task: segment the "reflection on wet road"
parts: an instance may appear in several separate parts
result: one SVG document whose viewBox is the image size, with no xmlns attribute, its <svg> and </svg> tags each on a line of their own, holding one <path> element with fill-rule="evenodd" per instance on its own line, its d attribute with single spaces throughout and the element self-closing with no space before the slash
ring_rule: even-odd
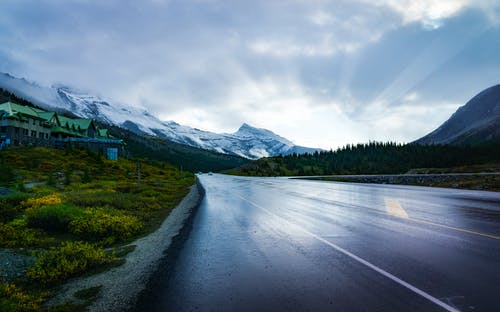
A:
<svg viewBox="0 0 500 312">
<path fill-rule="evenodd" d="M 206 190 L 206 195 L 196 215 L 188 238 L 182 248 L 168 280 L 161 281 L 143 309 L 156 311 L 373 311 L 500 311 L 500 193 L 419 187 L 336 183 L 275 178 L 247 178 L 219 175 L 201 175 L 199 178 Z"/>
</svg>

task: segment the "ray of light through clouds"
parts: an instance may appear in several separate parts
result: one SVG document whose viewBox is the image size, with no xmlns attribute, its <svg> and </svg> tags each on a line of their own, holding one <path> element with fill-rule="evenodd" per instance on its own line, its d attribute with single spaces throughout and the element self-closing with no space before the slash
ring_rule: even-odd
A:
<svg viewBox="0 0 500 312">
<path fill-rule="evenodd" d="M 408 142 L 426 134 L 448 118 L 455 109 L 481 90 L 500 82 L 500 1 L 462 0 L 392 0 L 228 1 L 206 0 L 107 1 L 3 0 L 0 4 L 0 70 L 48 85 L 61 83 L 96 93 L 108 99 L 146 108 L 160 118 L 215 132 L 232 132 L 243 122 L 269 129 L 301 145 L 328 148 L 345 144 L 375 140 Z"/>
</svg>

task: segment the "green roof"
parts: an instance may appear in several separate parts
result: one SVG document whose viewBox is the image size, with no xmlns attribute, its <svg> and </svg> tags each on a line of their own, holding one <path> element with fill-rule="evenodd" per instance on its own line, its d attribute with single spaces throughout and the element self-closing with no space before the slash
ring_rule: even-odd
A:
<svg viewBox="0 0 500 312">
<path fill-rule="evenodd" d="M 0 111 L 5 111 L 8 115 L 9 116 L 19 116 L 23 115 L 38 119 L 44 119 L 39 116 L 39 112 L 31 107 L 27 106 L 25 106 L 10 102 L 7 102 L 0 104 Z"/>
<path fill-rule="evenodd" d="M 86 137 L 85 135 L 81 134 L 81 133 L 66 129 L 66 128 L 58 126 L 56 126 L 51 129 L 52 134 L 53 133 L 62 133 L 77 137 Z"/>
<path fill-rule="evenodd" d="M 70 128 L 75 127 L 76 130 L 79 126 L 81 130 L 87 130 L 93 122 L 93 120 L 91 119 L 86 119 L 82 118 L 76 119 L 72 119 L 67 117 L 61 116 L 59 116 L 59 121 L 60 119 L 61 126 L 66 126 L 66 123 Z M 95 126 L 94 124 L 94 128 L 96 128 Z"/>
<path fill-rule="evenodd" d="M 38 113 L 38 116 L 48 121 L 49 120 L 53 118 L 55 116 L 56 116 L 58 115 L 54 112 L 48 112 L 42 111 Z"/>
<path fill-rule="evenodd" d="M 61 116 L 59 116 L 59 121 L 60 119 L 61 126 L 66 126 L 66 124 L 71 124 L 71 119 L 67 117 Z"/>
<path fill-rule="evenodd" d="M 91 126 L 89 125 L 93 124 L 93 120 L 91 119 L 73 119 L 73 124 L 77 127 L 79 126 L 82 130 L 86 130 Z M 95 126 L 94 124 L 94 128 L 96 128 Z"/>
<path fill-rule="evenodd" d="M 33 110 L 39 113 L 42 113 L 47 112 L 45 110 L 34 107 L 32 107 Z"/>
</svg>

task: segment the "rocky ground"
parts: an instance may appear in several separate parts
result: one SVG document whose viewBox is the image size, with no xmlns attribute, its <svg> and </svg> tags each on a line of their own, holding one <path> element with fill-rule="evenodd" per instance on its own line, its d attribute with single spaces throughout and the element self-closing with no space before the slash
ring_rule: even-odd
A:
<svg viewBox="0 0 500 312">
<path fill-rule="evenodd" d="M 22 249 L 18 250 L 10 249 L 0 249 L 0 281 L 5 282 L 10 282 L 24 275 L 27 269 L 33 265 L 36 259 L 35 257 L 25 254 Z"/>
</svg>

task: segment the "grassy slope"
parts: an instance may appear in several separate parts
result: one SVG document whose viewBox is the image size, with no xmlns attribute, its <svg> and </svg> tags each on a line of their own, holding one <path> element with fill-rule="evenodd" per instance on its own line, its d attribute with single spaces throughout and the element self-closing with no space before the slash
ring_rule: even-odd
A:
<svg viewBox="0 0 500 312">
<path fill-rule="evenodd" d="M 193 173 L 184 173 L 181 179 L 178 167 L 162 163 L 151 164 L 143 161 L 141 165 L 141 186 L 137 186 L 137 162 L 124 159 L 110 161 L 90 152 L 79 150 L 68 150 L 64 151 L 42 148 L 24 148 L 0 150 L 0 169 L 14 172 L 13 181 L 3 181 L 3 186 L 18 190 L 7 197 L 0 197 L 0 248 L 23 248 L 23 253 L 30 254 L 32 249 L 40 259 L 30 274 L 0 282 L 0 310 L 5 311 L 20 309 L 19 302 L 24 302 L 22 310 L 32 306 L 35 311 L 40 308 L 40 300 L 51 294 L 40 293 L 41 289 L 55 290 L 57 285 L 70 277 L 111 265 L 120 263 L 118 254 L 103 253 L 103 248 L 116 247 L 154 230 L 185 195 L 194 181 Z M 26 189 L 22 186 L 32 182 L 34 187 Z M 60 267 L 56 268 L 59 261 L 67 261 Z"/>
</svg>

